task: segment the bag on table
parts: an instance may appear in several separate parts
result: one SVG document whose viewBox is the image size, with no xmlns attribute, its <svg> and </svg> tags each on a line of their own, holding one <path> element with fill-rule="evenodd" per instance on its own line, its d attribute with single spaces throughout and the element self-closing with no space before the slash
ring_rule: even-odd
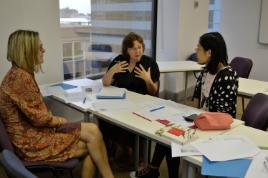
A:
<svg viewBox="0 0 268 178">
<path fill-rule="evenodd" d="M 216 112 L 205 112 L 203 113 L 202 113 L 195 118 L 194 122 L 197 128 L 201 129 L 202 130 L 221 130 L 230 129 L 233 119 L 231 115 L 226 113 Z"/>
</svg>

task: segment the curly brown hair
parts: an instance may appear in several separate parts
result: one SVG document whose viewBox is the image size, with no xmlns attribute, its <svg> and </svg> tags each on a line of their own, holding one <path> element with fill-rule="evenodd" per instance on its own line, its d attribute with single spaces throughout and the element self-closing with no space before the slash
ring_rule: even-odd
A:
<svg viewBox="0 0 268 178">
<path fill-rule="evenodd" d="M 123 40 L 122 45 L 122 51 L 121 51 L 123 56 L 129 58 L 129 55 L 127 50 L 129 49 L 127 48 L 132 48 L 134 44 L 134 41 L 137 41 L 142 44 L 143 50 L 145 49 L 145 45 L 142 37 L 139 35 L 133 32 L 129 32 L 131 33 L 127 34 Z"/>
</svg>

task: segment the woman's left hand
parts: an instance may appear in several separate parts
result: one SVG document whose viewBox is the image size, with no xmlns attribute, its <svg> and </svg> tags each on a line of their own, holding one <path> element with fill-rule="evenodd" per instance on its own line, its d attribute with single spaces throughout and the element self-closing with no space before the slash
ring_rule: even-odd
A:
<svg viewBox="0 0 268 178">
<path fill-rule="evenodd" d="M 147 71 L 146 71 L 142 65 L 140 63 L 139 67 L 135 67 L 134 71 L 136 75 L 135 76 L 142 79 L 146 82 L 150 81 L 151 79 L 151 75 L 150 66 Z"/>
</svg>

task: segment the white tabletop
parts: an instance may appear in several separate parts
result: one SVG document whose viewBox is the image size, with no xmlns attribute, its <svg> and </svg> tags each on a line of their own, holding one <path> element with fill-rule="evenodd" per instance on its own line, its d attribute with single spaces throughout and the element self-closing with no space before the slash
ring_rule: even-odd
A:
<svg viewBox="0 0 268 178">
<path fill-rule="evenodd" d="M 74 106 L 79 109 L 83 112 L 91 112 L 104 119 L 118 126 L 128 130 L 139 134 L 149 138 L 163 144 L 170 145 L 171 141 L 175 141 L 181 142 L 179 137 L 172 139 L 166 137 L 162 137 L 155 134 L 156 130 L 163 128 L 163 125 L 155 121 L 149 121 L 135 115 L 131 112 L 141 108 L 140 104 L 141 106 L 145 102 L 151 103 L 158 102 L 167 102 L 167 106 L 168 105 L 178 108 L 178 110 L 183 110 L 188 112 L 192 110 L 192 111 L 196 113 L 197 109 L 184 105 L 154 97 L 147 95 L 143 95 L 129 91 L 127 91 L 126 98 L 124 101 L 130 101 L 136 104 L 133 107 L 125 109 L 117 110 L 112 110 L 98 111 L 93 107 L 92 102 L 97 102 L 93 94 L 90 102 L 83 103 L 82 101 L 78 102 L 70 103 L 71 106 Z M 242 126 L 243 122 L 239 120 L 234 120 L 231 129 L 226 130 L 214 131 L 205 131 L 197 130 L 196 135 L 200 138 L 205 138 L 222 134 L 239 134 L 245 135 L 251 139 L 257 145 L 262 148 L 268 148 L 268 140 L 263 138 L 268 138 L 268 133 L 263 131 L 258 130 L 250 127 Z M 202 156 L 188 156 L 183 158 L 196 165 L 201 166 L 202 162 Z M 93 85 L 96 84 L 88 79 L 84 79 L 82 80 L 67 81 L 66 83 L 74 85 L 84 86 L 85 83 Z M 106 100 L 109 104 L 112 100 Z M 100 100 L 104 102 L 105 100 Z M 117 101 L 120 103 L 120 100 Z"/>
<path fill-rule="evenodd" d="M 247 96 L 251 97 L 258 93 L 263 93 L 268 95 L 268 82 L 264 81 L 255 80 L 251 79 L 239 78 L 239 83 L 238 94 L 241 95 Z"/>
<path fill-rule="evenodd" d="M 160 72 L 162 73 L 179 72 L 195 71 L 199 71 L 203 70 L 202 65 L 201 65 L 196 62 L 192 61 L 157 61 L 157 63 L 159 67 Z"/>
<path fill-rule="evenodd" d="M 173 141 L 180 143 L 182 142 L 182 138 L 176 137 L 177 136 L 167 138 L 158 136 L 155 133 L 158 129 L 163 128 L 163 125 L 155 121 L 151 121 L 151 122 L 133 114 L 133 112 L 143 108 L 142 107 L 147 103 L 162 103 L 168 106 L 174 107 L 183 112 L 187 113 L 187 115 L 190 113 L 199 113 L 203 111 L 192 107 L 191 107 L 166 100 L 148 95 L 142 95 L 131 91 L 127 91 L 126 95 L 126 99 L 120 100 L 102 99 L 100 100 L 96 99 L 95 94 L 89 94 L 87 102 L 83 103 L 83 101 L 74 102 L 70 103 L 65 103 L 73 107 L 74 107 L 82 112 L 90 112 L 100 117 L 124 128 L 135 132 L 143 135 L 149 138 L 165 144 L 170 145 L 172 140 Z M 134 104 L 130 108 L 126 108 L 113 110 L 100 111 L 95 108 L 93 103 L 98 102 L 98 101 L 116 105 L 124 104 L 124 102 L 130 102 Z M 68 90 L 70 93 L 74 91 L 79 89 L 79 87 L 87 86 L 87 87 L 91 86 L 92 87 L 101 85 L 101 81 L 95 81 L 88 79 L 81 79 L 79 80 L 75 80 L 64 82 L 65 83 L 78 86 L 78 88 Z M 196 132 L 197 138 L 203 138 L 224 133 L 227 130 L 213 131 L 205 131 L 197 130 Z M 232 129 L 244 123 L 239 120 L 234 120 L 234 122 L 232 125 Z M 55 99 L 62 100 L 61 96 L 55 96 Z"/>
</svg>

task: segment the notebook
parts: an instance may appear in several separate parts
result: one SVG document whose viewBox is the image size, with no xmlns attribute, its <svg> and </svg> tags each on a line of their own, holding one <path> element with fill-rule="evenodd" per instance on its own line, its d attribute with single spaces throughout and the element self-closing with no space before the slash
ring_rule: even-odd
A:
<svg viewBox="0 0 268 178">
<path fill-rule="evenodd" d="M 125 99 L 126 97 L 126 89 L 122 88 L 110 87 L 104 87 L 96 96 L 97 99 Z"/>
</svg>

